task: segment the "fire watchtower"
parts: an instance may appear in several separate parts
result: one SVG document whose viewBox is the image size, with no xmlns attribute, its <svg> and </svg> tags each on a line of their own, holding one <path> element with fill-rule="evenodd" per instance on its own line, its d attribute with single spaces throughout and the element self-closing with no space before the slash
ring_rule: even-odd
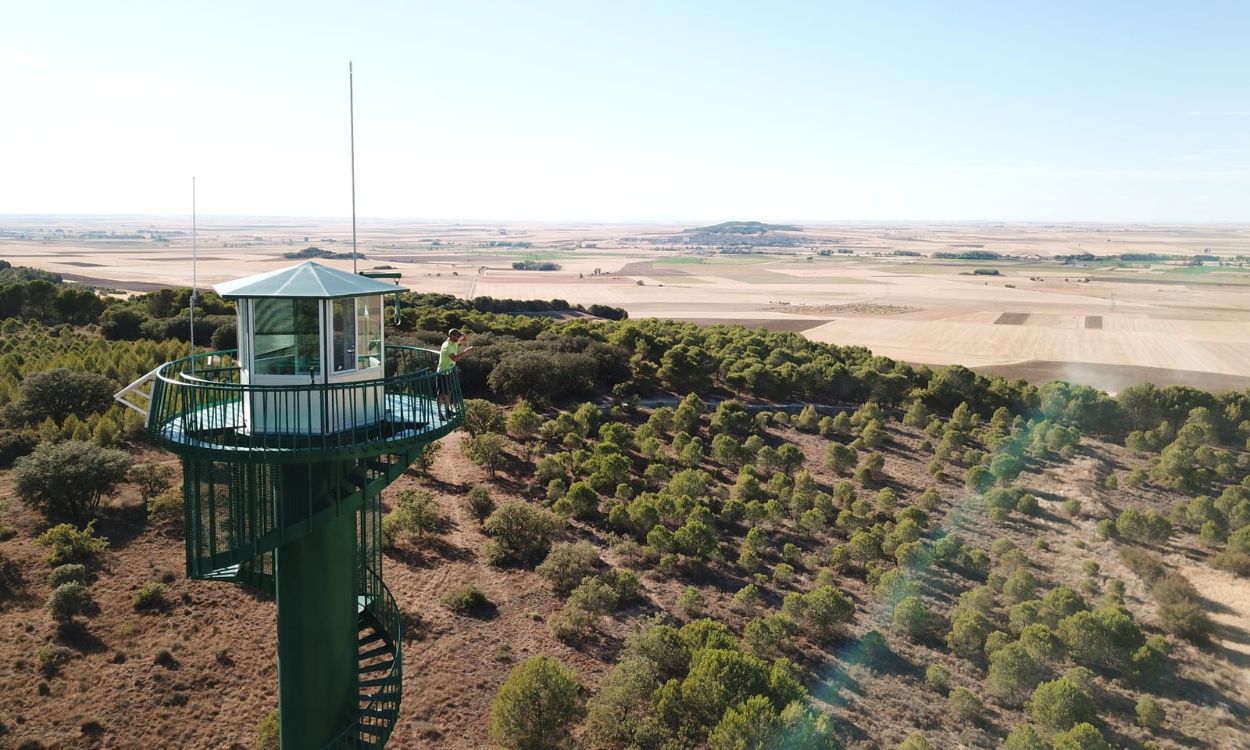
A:
<svg viewBox="0 0 1250 750">
<path fill-rule="evenodd" d="M 382 295 L 396 291 L 393 285 L 310 262 L 218 285 L 221 296 L 236 299 L 239 349 L 200 354 L 165 364 L 119 393 L 117 399 L 146 413 L 151 439 L 180 456 L 183 464 L 187 575 L 192 578 L 245 583 L 276 595 L 281 743 L 283 750 L 327 748 L 382 748 L 395 725 L 402 691 L 401 613 L 381 578 L 380 491 L 401 475 L 429 443 L 453 431 L 463 420 L 463 402 L 456 373 L 436 378 L 437 351 L 385 344 Z M 453 413 L 440 416 L 436 387 L 450 390 Z"/>
</svg>

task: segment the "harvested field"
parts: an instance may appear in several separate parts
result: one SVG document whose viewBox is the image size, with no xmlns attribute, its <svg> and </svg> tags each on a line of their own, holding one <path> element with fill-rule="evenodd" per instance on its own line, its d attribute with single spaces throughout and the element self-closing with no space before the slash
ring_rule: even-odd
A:
<svg viewBox="0 0 1250 750">
<path fill-rule="evenodd" d="M 995 325 L 1022 325 L 1026 323 L 1030 316 L 1026 313 L 1003 313 L 994 321 Z"/>
<path fill-rule="evenodd" d="M 739 325 L 750 328 L 760 328 L 771 331 L 786 332 L 801 332 L 831 321 L 824 319 L 763 318 L 752 319 L 748 318 L 684 318 L 678 317 L 674 320 L 684 320 L 701 325 Z"/>
<path fill-rule="evenodd" d="M 1030 360 L 1022 362 L 974 367 L 977 372 L 997 374 L 1013 379 L 1018 378 L 1035 383 L 1044 383 L 1053 380 L 1063 380 L 1092 386 L 1114 393 L 1134 384 L 1150 382 L 1160 386 L 1182 385 L 1216 392 L 1250 390 L 1250 376 L 1231 375 L 1159 368 L 1084 362 L 1069 362 Z"/>
<path fill-rule="evenodd" d="M 1101 316 L 1087 316 L 1084 320 L 1084 327 L 1087 329 L 1103 329 L 1103 320 Z"/>
<path fill-rule="evenodd" d="M 780 304 L 769 305 L 763 308 L 767 311 L 792 313 L 806 315 L 823 315 L 840 313 L 845 314 L 880 315 L 892 315 L 917 311 L 921 308 L 904 305 L 876 304 L 866 303 L 849 303 L 830 305 L 802 305 Z"/>
</svg>

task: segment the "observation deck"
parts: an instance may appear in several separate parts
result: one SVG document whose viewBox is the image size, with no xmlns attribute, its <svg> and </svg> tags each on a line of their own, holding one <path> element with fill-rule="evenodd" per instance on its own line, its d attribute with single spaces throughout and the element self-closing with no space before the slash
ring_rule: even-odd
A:
<svg viewBox="0 0 1250 750">
<path fill-rule="evenodd" d="M 148 432 L 156 443 L 180 455 L 194 453 L 203 458 L 256 463 L 299 463 L 367 457 L 399 452 L 440 439 L 461 424 L 463 417 L 463 399 L 457 370 L 437 373 L 438 351 L 386 343 L 382 377 L 344 382 L 313 382 L 281 385 L 244 383 L 236 349 L 202 353 L 167 363 L 154 372 L 148 418 Z M 438 404 L 439 393 L 447 393 L 452 410 Z"/>
</svg>

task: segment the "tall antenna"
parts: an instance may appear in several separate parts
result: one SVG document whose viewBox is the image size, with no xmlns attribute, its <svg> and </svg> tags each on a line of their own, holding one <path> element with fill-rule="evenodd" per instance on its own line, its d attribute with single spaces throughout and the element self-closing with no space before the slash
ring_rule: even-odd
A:
<svg viewBox="0 0 1250 750">
<path fill-rule="evenodd" d="M 349 60 L 349 112 L 351 147 L 351 187 L 352 209 L 352 247 L 353 273 L 357 272 L 357 244 L 356 211 L 354 150 L 354 91 L 352 62 Z"/>
<path fill-rule="evenodd" d="M 196 187 L 196 177 L 192 176 L 192 217 L 193 221 L 192 242 L 193 246 L 192 261 L 192 291 L 190 296 L 189 313 L 190 330 L 189 335 L 191 359 L 191 371 L 195 371 L 195 343 L 194 312 L 198 294 L 197 259 L 198 244 L 197 239 Z"/>
</svg>

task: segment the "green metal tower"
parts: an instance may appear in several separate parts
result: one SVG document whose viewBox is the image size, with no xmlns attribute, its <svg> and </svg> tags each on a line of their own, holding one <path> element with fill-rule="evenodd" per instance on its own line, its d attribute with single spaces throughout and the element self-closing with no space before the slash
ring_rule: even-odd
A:
<svg viewBox="0 0 1250 750">
<path fill-rule="evenodd" d="M 402 692 L 401 613 L 381 578 L 380 493 L 418 457 L 425 446 L 455 429 L 464 419 L 458 375 L 436 373 L 437 351 L 385 344 L 382 295 L 397 290 L 384 282 L 310 263 L 217 285 L 220 295 L 237 300 L 239 349 L 198 354 L 163 365 L 117 394 L 117 399 L 147 414 L 148 431 L 155 442 L 180 456 L 183 465 L 187 576 L 247 584 L 276 595 L 281 739 L 282 750 L 383 747 L 394 728 Z M 453 409 L 444 413 L 436 397 L 449 393 Z"/>
</svg>

